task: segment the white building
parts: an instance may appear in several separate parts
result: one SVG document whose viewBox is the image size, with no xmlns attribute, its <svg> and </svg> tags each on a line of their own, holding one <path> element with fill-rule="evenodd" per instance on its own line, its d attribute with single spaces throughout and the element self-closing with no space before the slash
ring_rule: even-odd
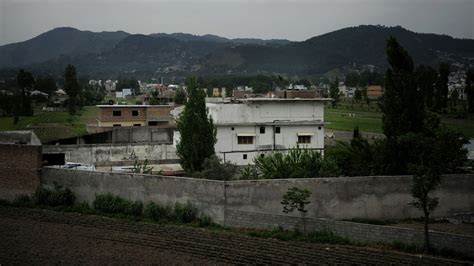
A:
<svg viewBox="0 0 474 266">
<path fill-rule="evenodd" d="M 324 101 L 330 99 L 320 99 L 258 98 L 251 98 L 238 102 L 210 102 L 206 103 L 217 130 L 217 142 L 215 146 L 215 152 L 221 159 L 239 165 L 253 164 L 253 159 L 258 156 L 263 156 L 276 150 L 284 151 L 298 145 L 303 148 L 309 148 L 322 151 L 324 147 Z M 174 143 L 179 143 L 179 132 L 175 131 Z M 175 117 L 183 110 L 176 109 L 173 113 Z"/>
</svg>

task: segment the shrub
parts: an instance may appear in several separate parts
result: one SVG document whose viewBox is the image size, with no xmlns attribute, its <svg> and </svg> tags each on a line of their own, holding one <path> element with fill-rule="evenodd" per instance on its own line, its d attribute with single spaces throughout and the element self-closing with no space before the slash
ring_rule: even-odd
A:
<svg viewBox="0 0 474 266">
<path fill-rule="evenodd" d="M 298 146 L 295 148 L 289 150 L 287 154 L 276 152 L 267 156 L 255 158 L 254 162 L 258 172 L 262 175 L 263 178 L 311 178 L 318 177 L 320 166 L 321 168 L 322 160 L 320 153 L 316 151 L 301 148 Z"/>
<path fill-rule="evenodd" d="M 178 202 L 175 205 L 174 214 L 176 215 L 174 215 L 178 222 L 185 223 L 189 223 L 193 222 L 197 220 L 197 215 L 198 211 L 196 208 L 192 206 L 190 202 L 185 203 L 187 204 L 182 204 Z"/>
<path fill-rule="evenodd" d="M 200 218 L 199 216 L 198 222 L 198 226 L 201 227 L 210 227 L 208 226 L 212 225 L 212 221 L 210 217 L 206 216 L 201 216 Z"/>
<path fill-rule="evenodd" d="M 204 159 L 203 170 L 198 172 L 193 173 L 193 177 L 198 178 L 203 178 L 215 180 L 231 180 L 237 172 L 237 166 L 231 163 L 227 162 L 221 163 L 221 159 L 214 155 L 210 156 L 212 157 Z"/>
<path fill-rule="evenodd" d="M 111 194 L 107 193 L 108 194 L 98 195 L 97 194 L 93 204 L 94 209 L 100 212 L 110 214 L 120 214 L 138 217 L 143 214 L 143 205 L 140 201 L 133 202 Z"/>
<path fill-rule="evenodd" d="M 26 195 L 20 195 L 14 199 L 13 204 L 14 206 L 27 207 L 32 207 L 34 205 L 32 200 L 30 196 Z"/>
<path fill-rule="evenodd" d="M 173 216 L 173 212 L 171 208 L 172 207 L 167 206 L 165 207 L 159 204 L 152 202 L 148 202 L 150 203 L 146 204 L 144 214 L 145 212 L 145 216 L 154 221 L 159 222 L 166 222 L 172 220 Z"/>
<path fill-rule="evenodd" d="M 46 188 L 40 187 L 37 189 L 33 195 L 33 200 L 35 205 L 39 205 L 55 207 L 60 206 L 73 206 L 75 202 L 75 196 L 69 188 L 64 189 L 56 185 L 54 190 L 50 190 Z"/>
</svg>

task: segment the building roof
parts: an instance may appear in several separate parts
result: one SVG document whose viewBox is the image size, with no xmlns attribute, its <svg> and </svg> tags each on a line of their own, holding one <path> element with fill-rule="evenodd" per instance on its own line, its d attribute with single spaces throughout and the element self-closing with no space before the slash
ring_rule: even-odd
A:
<svg viewBox="0 0 474 266">
<path fill-rule="evenodd" d="M 248 98 L 243 100 L 243 101 L 254 102 L 288 102 L 307 101 L 330 101 L 333 99 L 329 98 L 265 98 L 261 97 L 263 98 Z"/>
<path fill-rule="evenodd" d="M 102 108 L 138 108 L 143 107 L 147 108 L 152 107 L 170 107 L 173 105 L 97 105 L 97 107 Z"/>
<path fill-rule="evenodd" d="M 41 146 L 41 142 L 34 132 L 33 131 L 25 130 L 20 130 L 18 131 L 6 131 L 0 132 L 0 144 L 18 144 L 34 146 Z"/>
</svg>

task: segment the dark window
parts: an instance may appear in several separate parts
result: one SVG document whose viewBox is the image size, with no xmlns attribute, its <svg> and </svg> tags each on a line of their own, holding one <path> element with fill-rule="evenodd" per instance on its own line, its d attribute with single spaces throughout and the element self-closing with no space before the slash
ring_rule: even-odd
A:
<svg viewBox="0 0 474 266">
<path fill-rule="evenodd" d="M 238 144 L 253 144 L 253 136 L 238 136 Z"/>
<path fill-rule="evenodd" d="M 247 158 L 247 154 L 243 154 L 243 159 L 246 160 Z"/>
<path fill-rule="evenodd" d="M 113 111 L 113 116 L 121 116 L 121 111 Z"/>
<path fill-rule="evenodd" d="M 261 156 L 262 158 L 266 155 L 264 154 L 260 154 L 260 158 Z"/>
<path fill-rule="evenodd" d="M 137 110 L 132 110 L 132 116 L 138 116 L 139 115 L 139 111 Z"/>
<path fill-rule="evenodd" d="M 306 143 L 311 143 L 311 136 L 298 136 L 298 143 L 303 143 L 308 144 Z"/>
<path fill-rule="evenodd" d="M 133 126 L 140 127 L 142 125 L 140 124 L 133 124 Z"/>
<path fill-rule="evenodd" d="M 275 132 L 276 134 L 280 134 L 280 130 L 281 131 L 280 127 L 276 127 Z"/>
<path fill-rule="evenodd" d="M 121 124 L 113 124 L 113 127 L 121 127 Z"/>
<path fill-rule="evenodd" d="M 234 128 L 234 127 L 232 127 L 231 129 L 233 132 Z"/>
<path fill-rule="evenodd" d="M 260 127 L 260 134 L 265 134 L 265 127 Z"/>
<path fill-rule="evenodd" d="M 320 127 L 319 125 L 318 130 L 321 130 L 321 126 Z"/>
<path fill-rule="evenodd" d="M 149 121 L 148 124 L 148 126 L 157 126 L 158 124 L 158 122 L 156 121 Z"/>
</svg>

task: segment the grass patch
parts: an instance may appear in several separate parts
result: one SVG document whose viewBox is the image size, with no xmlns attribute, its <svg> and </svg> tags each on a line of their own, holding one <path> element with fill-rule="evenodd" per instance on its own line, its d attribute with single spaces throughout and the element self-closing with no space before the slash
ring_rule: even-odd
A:
<svg viewBox="0 0 474 266">
<path fill-rule="evenodd" d="M 382 113 L 376 103 L 372 103 L 371 106 L 356 104 L 352 104 L 349 102 L 341 102 L 336 109 L 329 106 L 331 105 L 325 105 L 324 116 L 324 120 L 327 124 L 324 126 L 329 129 L 344 131 L 352 131 L 357 125 L 361 132 L 378 133 L 382 133 Z M 447 126 L 461 132 L 468 137 L 473 138 L 474 136 L 474 116 L 470 114 L 463 118 L 459 118 L 459 114 L 440 114 L 441 120 L 447 124 Z"/>
<path fill-rule="evenodd" d="M 46 142 L 58 139 L 80 136 L 87 133 L 86 124 L 94 124 L 97 116 L 98 108 L 95 106 L 85 106 L 77 115 L 72 116 L 67 112 L 60 111 L 58 112 L 45 112 L 41 110 L 35 110 L 35 115 L 28 117 L 20 117 L 18 124 L 14 126 L 12 117 L 0 117 L 0 131 L 15 130 L 28 130 L 32 129 L 39 138 L 44 142 Z"/>
</svg>

